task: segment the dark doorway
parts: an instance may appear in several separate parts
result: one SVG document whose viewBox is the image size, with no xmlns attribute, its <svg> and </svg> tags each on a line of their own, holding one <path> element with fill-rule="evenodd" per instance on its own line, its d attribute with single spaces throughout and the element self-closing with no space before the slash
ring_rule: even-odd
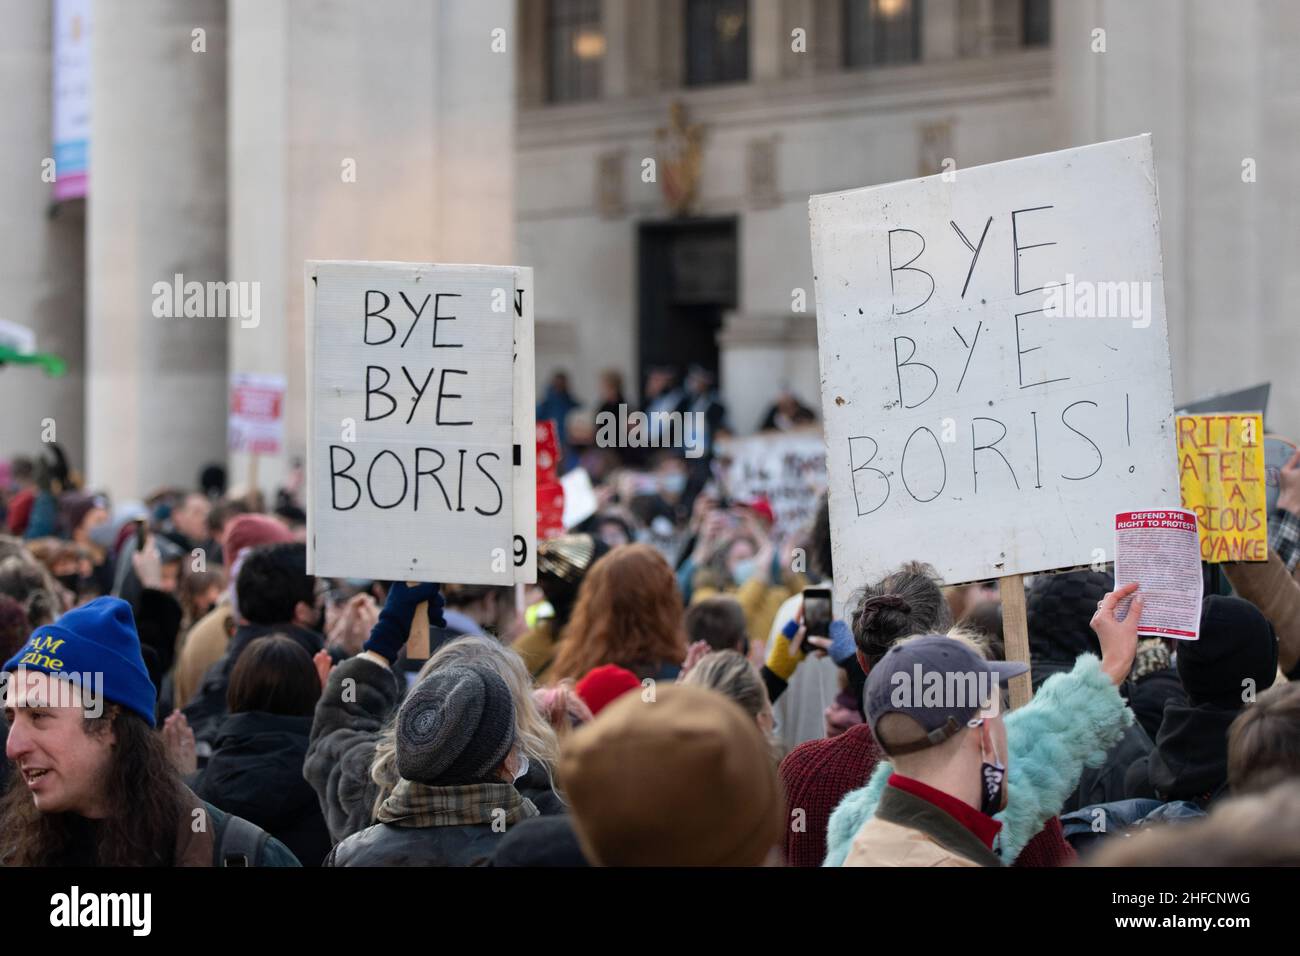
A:
<svg viewBox="0 0 1300 956">
<path fill-rule="evenodd" d="M 669 365 L 677 370 L 679 383 L 688 366 L 698 364 L 717 376 L 719 368 L 718 333 L 722 326 L 724 312 L 737 305 L 737 233 L 735 217 L 716 219 L 689 219 L 641 224 L 639 234 L 639 374 L 642 388 L 649 369 Z"/>
</svg>

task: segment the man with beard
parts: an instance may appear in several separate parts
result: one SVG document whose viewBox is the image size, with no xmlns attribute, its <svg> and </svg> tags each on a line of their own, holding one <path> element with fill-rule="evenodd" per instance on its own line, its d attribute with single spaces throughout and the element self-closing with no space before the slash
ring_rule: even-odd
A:
<svg viewBox="0 0 1300 956">
<path fill-rule="evenodd" d="M 154 729 L 156 692 L 146 670 L 129 604 L 105 596 L 34 630 L 26 644 L 3 665 L 7 755 L 16 777 L 0 800 L 0 866 L 298 866 L 288 848 L 260 829 L 201 800 L 183 784 Z"/>
</svg>

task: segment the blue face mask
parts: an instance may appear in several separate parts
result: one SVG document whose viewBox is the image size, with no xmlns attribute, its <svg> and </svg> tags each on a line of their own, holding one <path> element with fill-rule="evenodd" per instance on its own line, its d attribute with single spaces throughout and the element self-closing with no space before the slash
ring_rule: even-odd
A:
<svg viewBox="0 0 1300 956">
<path fill-rule="evenodd" d="M 666 493 L 679 496 L 684 491 L 687 481 L 685 474 L 672 474 L 662 477 L 660 480 L 661 489 Z"/>
<path fill-rule="evenodd" d="M 753 576 L 757 569 L 757 559 L 753 558 L 747 558 L 736 562 L 732 568 L 732 575 L 736 584 L 739 585 L 744 583 Z"/>
</svg>

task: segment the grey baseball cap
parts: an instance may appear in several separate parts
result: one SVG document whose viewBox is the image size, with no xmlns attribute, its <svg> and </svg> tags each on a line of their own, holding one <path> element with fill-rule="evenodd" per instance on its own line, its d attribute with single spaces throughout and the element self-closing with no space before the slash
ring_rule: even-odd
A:
<svg viewBox="0 0 1300 956">
<path fill-rule="evenodd" d="M 1029 672 L 1029 665 L 1019 662 L 986 661 L 964 642 L 938 634 L 931 634 L 894 644 L 869 672 L 864 695 L 867 720 L 879 743 L 878 723 L 888 713 L 900 713 L 914 719 L 928 735 L 924 740 L 888 749 L 894 755 L 910 753 L 942 743 L 984 710 L 1009 679 Z"/>
</svg>

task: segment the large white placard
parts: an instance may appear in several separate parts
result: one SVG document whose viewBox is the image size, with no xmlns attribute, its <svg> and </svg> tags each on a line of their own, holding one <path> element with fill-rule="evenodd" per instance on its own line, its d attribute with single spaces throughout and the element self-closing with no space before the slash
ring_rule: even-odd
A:
<svg viewBox="0 0 1300 956">
<path fill-rule="evenodd" d="M 732 499 L 744 501 L 764 496 L 771 505 L 775 516 L 773 534 L 783 537 L 805 530 L 815 517 L 820 496 L 826 489 L 826 459 L 824 439 L 820 428 L 810 427 L 787 432 L 768 432 L 742 438 L 720 439 L 718 445 L 718 455 L 728 461 L 725 476 L 726 485 Z"/>
<path fill-rule="evenodd" d="M 931 562 L 948 584 L 1109 561 L 1114 514 L 1122 511 L 1179 507 L 1156 183 L 1149 135 L 812 198 L 810 212 L 837 595 L 843 595 L 913 558 Z"/>
<path fill-rule="evenodd" d="M 308 569 L 317 575 L 508 585 L 522 579 L 515 567 L 514 365 L 517 324 L 514 267 L 316 261 L 306 264 L 309 404 Z"/>
<path fill-rule="evenodd" d="M 515 349 L 513 386 L 514 390 L 514 501 L 515 529 L 511 558 L 514 565 L 516 582 L 533 584 L 536 580 L 537 513 L 536 434 L 536 408 L 534 303 L 535 291 L 532 267 L 518 267 L 515 271 L 514 335 Z"/>
</svg>

